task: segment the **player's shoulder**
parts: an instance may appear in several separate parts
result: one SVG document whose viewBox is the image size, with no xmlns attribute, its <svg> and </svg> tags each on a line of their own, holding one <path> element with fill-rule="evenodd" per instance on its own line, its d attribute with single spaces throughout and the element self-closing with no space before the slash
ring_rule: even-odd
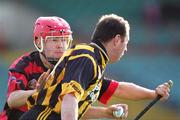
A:
<svg viewBox="0 0 180 120">
<path fill-rule="evenodd" d="M 38 58 L 39 54 L 37 51 L 32 51 L 34 52 L 28 52 L 24 54 L 18 58 L 11 64 L 9 68 L 12 68 L 16 66 L 25 66 L 31 62 Z"/>
<path fill-rule="evenodd" d="M 80 43 L 82 44 L 79 44 L 72 46 L 71 51 L 70 49 L 71 52 L 69 57 L 72 58 L 85 59 L 83 60 L 88 59 L 94 59 L 95 58 L 94 47 L 90 45 L 85 43 Z"/>
<path fill-rule="evenodd" d="M 90 45 L 85 43 L 80 43 L 82 44 L 78 44 L 74 46 L 74 50 L 88 51 L 94 52 L 94 47 Z"/>
</svg>

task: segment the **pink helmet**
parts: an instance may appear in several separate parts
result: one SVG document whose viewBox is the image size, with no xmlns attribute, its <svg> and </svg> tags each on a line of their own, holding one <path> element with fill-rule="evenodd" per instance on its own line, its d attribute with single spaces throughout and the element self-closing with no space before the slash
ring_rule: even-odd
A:
<svg viewBox="0 0 180 120">
<path fill-rule="evenodd" d="M 59 36 L 70 35 L 71 37 L 72 33 L 70 26 L 63 18 L 59 18 L 59 17 L 54 16 L 52 17 L 40 17 L 36 20 L 34 28 L 34 44 L 37 37 L 41 36 L 43 41 L 46 39 L 46 36 Z M 39 50 L 36 44 L 35 43 L 36 48 L 40 51 L 41 51 L 43 50 Z M 71 38 L 71 40 L 70 43 L 72 40 Z"/>
</svg>

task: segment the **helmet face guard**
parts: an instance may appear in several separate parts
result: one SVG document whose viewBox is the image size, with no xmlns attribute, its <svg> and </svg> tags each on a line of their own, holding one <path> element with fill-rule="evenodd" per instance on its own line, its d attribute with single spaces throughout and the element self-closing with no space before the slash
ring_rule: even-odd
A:
<svg viewBox="0 0 180 120">
<path fill-rule="evenodd" d="M 61 49 L 62 47 L 65 51 L 66 50 L 71 46 L 72 40 L 72 36 L 70 35 L 64 35 L 60 36 L 46 36 L 45 41 L 45 42 L 52 41 L 61 41 L 59 42 L 61 45 Z"/>
</svg>

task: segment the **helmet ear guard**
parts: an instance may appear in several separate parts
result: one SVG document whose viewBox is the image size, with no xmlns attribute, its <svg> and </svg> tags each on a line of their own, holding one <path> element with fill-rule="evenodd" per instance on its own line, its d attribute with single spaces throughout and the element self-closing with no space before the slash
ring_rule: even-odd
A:
<svg viewBox="0 0 180 120">
<path fill-rule="evenodd" d="M 36 43 L 36 40 L 34 40 L 34 44 L 36 48 L 39 52 L 43 52 L 44 47 L 43 43 L 43 39 L 44 38 L 40 37 L 40 46 L 42 47 L 39 48 Z"/>
</svg>

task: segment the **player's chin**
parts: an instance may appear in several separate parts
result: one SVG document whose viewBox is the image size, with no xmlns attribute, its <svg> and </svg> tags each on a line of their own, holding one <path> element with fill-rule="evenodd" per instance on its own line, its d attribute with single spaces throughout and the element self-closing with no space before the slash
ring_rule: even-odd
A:
<svg viewBox="0 0 180 120">
<path fill-rule="evenodd" d="M 123 56 L 123 54 L 119 56 L 117 60 L 117 61 L 121 60 L 121 59 Z"/>
<path fill-rule="evenodd" d="M 64 52 L 54 52 L 54 55 L 58 57 L 61 57 L 62 56 Z"/>
</svg>

